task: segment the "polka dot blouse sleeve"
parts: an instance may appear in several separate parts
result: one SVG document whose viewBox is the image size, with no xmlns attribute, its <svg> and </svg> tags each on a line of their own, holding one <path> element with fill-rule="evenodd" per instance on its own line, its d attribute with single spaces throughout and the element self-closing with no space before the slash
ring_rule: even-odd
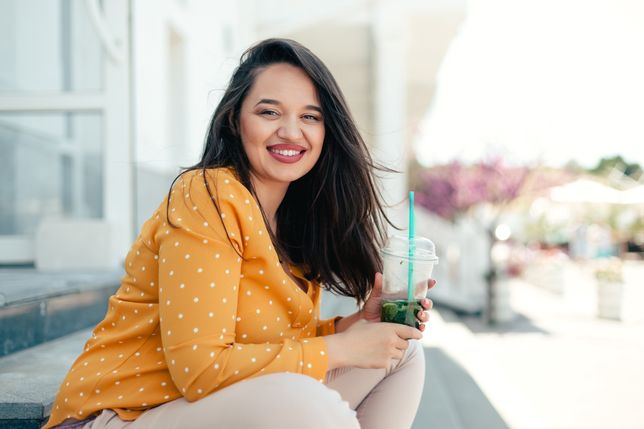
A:
<svg viewBox="0 0 644 429">
<path fill-rule="evenodd" d="M 175 228 L 160 229 L 157 238 L 159 246 L 159 311 L 163 350 L 172 380 L 187 400 L 194 401 L 228 385 L 251 377 L 274 372 L 297 372 L 322 380 L 328 367 L 325 341 L 316 335 L 316 323 L 311 323 L 312 331 L 295 330 L 296 325 L 308 326 L 313 309 L 304 292 L 292 290 L 292 286 L 284 278 L 284 270 L 276 267 L 277 261 L 259 209 L 249 191 L 225 169 L 206 173 L 207 178 L 200 172 L 185 174 L 177 182 L 171 192 L 168 215 Z M 218 213 L 208 188 L 219 208 Z"/>
</svg>

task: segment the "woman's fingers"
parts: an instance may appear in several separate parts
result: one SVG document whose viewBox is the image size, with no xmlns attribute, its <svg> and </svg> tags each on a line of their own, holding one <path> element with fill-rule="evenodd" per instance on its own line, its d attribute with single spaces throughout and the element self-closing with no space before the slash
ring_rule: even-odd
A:
<svg viewBox="0 0 644 429">
<path fill-rule="evenodd" d="M 429 319 L 429 314 L 426 310 L 432 309 L 433 305 L 433 304 L 432 300 L 426 298 L 421 300 L 421 305 L 425 311 L 418 311 L 416 315 L 416 318 L 421 322 L 427 322 Z"/>
<path fill-rule="evenodd" d="M 421 339 L 422 336 L 419 330 L 406 325 L 400 324 L 387 324 L 392 327 L 397 336 L 404 340 L 413 339 Z"/>
<path fill-rule="evenodd" d="M 433 288 L 436 284 L 436 280 L 432 279 L 429 279 L 428 282 L 428 289 L 429 289 Z"/>
<path fill-rule="evenodd" d="M 401 350 L 406 350 L 409 346 L 409 344 L 407 340 L 405 340 L 398 338 L 398 339 L 396 342 L 395 348 Z"/>
<path fill-rule="evenodd" d="M 428 310 L 432 308 L 433 306 L 433 301 L 429 299 L 425 298 L 423 299 L 422 299 L 420 303 L 424 310 Z"/>
<path fill-rule="evenodd" d="M 432 300 L 426 298 L 421 300 L 421 305 L 424 311 L 418 311 L 416 315 L 416 317 L 420 322 L 424 322 L 428 321 L 429 317 L 427 310 L 431 309 L 433 307 L 433 303 Z"/>
<path fill-rule="evenodd" d="M 404 351 L 399 349 L 396 349 L 392 356 L 392 359 L 398 360 L 402 360 L 404 353 Z"/>
</svg>

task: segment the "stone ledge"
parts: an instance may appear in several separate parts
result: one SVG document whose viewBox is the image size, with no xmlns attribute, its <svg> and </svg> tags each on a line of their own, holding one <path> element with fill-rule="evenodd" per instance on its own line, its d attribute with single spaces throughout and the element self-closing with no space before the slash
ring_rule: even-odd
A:
<svg viewBox="0 0 644 429">
<path fill-rule="evenodd" d="M 4 387 L 0 391 L 0 427 L 7 427 L 8 420 L 17 420 L 21 421 L 32 420 L 42 421 L 49 416 L 52 404 L 61 382 L 74 361 L 82 351 L 83 346 L 91 334 L 91 329 L 85 329 L 66 336 L 5 357 L 0 359 L 0 385 Z"/>
<path fill-rule="evenodd" d="M 0 310 L 6 307 L 22 304 L 67 294 L 77 293 L 88 290 L 95 290 L 110 285 L 120 284 L 120 280 L 123 275 L 123 271 L 74 271 L 52 272 L 40 271 L 32 268 L 24 269 L 6 269 L 0 269 Z"/>
<path fill-rule="evenodd" d="M 45 273 L 32 270 L 0 270 L 0 301 L 4 300 L 5 304 L 0 306 L 0 358 L 94 325 L 101 320 L 107 309 L 109 297 L 117 290 L 120 284 L 121 272 L 91 272 Z"/>
</svg>

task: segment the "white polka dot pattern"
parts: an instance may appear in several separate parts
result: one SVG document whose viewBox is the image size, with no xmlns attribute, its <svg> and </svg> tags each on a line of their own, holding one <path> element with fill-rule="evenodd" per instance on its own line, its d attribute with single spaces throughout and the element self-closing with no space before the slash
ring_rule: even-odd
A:
<svg viewBox="0 0 644 429">
<path fill-rule="evenodd" d="M 320 287 L 307 281 L 299 267 L 291 267 L 292 275 L 303 283 L 304 291 L 283 269 L 272 245 L 261 213 L 251 194 L 227 169 L 215 169 L 202 176 L 199 171 L 186 173 L 176 181 L 170 196 L 167 220 L 165 199 L 143 227 L 126 258 L 126 272 L 119 290 L 110 298 L 107 314 L 94 330 L 82 353 L 61 384 L 46 429 L 62 422 L 67 416 L 82 419 L 108 408 L 115 409 L 121 419 L 132 420 L 143 410 L 181 397 L 194 401 L 225 387 L 260 373 L 288 372 L 305 374 L 317 380 L 324 379 L 328 362 L 323 336 L 334 333 L 334 319 L 319 321 Z M 221 212 L 217 212 L 204 182 L 205 178 Z"/>
</svg>

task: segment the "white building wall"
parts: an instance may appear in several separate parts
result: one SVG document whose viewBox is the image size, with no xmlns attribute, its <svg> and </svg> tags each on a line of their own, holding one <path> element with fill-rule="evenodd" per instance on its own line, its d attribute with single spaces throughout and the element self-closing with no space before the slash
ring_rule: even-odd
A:
<svg viewBox="0 0 644 429">
<path fill-rule="evenodd" d="M 182 3 L 172 0 L 141 0 L 134 3 L 134 39 L 135 135 L 136 189 L 136 224 L 139 228 L 165 196 L 172 180 L 182 167 L 195 164 L 200 158 L 209 121 L 234 68 L 238 63 L 242 47 L 240 42 L 248 22 L 239 21 L 238 7 L 234 2 L 218 1 L 194 1 Z"/>
<path fill-rule="evenodd" d="M 104 97 L 112 105 L 122 105 L 128 94 L 123 95 L 124 88 L 132 90 L 131 112 L 125 106 L 119 124 L 128 124 L 124 117 L 131 119 L 131 130 L 127 125 L 114 127 L 110 116 L 105 118 L 104 136 L 105 140 L 105 220 L 117 229 L 112 257 L 121 261 L 140 227 L 162 200 L 180 167 L 195 164 L 200 156 L 209 119 L 223 92 L 242 51 L 257 40 L 269 37 L 292 37 L 303 42 L 327 62 L 343 88 L 363 135 L 374 151 L 376 159 L 403 172 L 384 185 L 389 203 L 405 200 L 407 192 L 406 163 L 410 155 L 410 140 L 409 100 L 414 99 L 413 107 L 422 105 L 415 96 L 410 97 L 408 85 L 408 56 L 420 53 L 406 51 L 408 41 L 404 34 L 411 13 L 383 2 L 334 0 L 324 5 L 314 5 L 288 0 L 272 5 L 256 0 L 225 1 L 221 0 L 134 0 L 118 4 L 130 6 L 131 35 L 118 40 L 117 48 L 125 48 L 131 42 L 131 69 L 128 82 L 120 72 L 117 77 L 119 85 L 106 87 Z M 102 5 L 120 14 L 118 22 L 127 22 L 127 7 L 112 8 L 113 1 Z M 399 225 L 406 226 L 405 216 L 393 216 Z M 98 97 L 93 102 L 102 103 L 103 98 Z M 79 67 L 89 66 L 85 59 Z M 406 213 L 405 203 L 399 207 Z"/>
</svg>

